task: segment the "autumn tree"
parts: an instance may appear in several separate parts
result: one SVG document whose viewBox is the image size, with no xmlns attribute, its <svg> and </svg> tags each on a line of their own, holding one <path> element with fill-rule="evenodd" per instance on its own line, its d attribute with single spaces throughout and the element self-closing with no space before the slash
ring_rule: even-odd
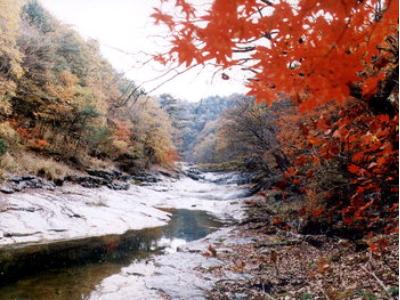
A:
<svg viewBox="0 0 400 300">
<path fill-rule="evenodd" d="M 175 154 L 175 148 L 172 141 L 172 131 L 171 122 L 166 112 L 162 110 L 157 102 L 152 97 L 144 96 L 139 98 L 137 102 L 131 104 L 128 114 L 133 126 L 133 138 L 136 143 L 136 148 L 134 145 L 134 151 L 137 151 L 138 155 L 145 159 L 145 164 L 148 166 L 152 164 L 168 164 L 172 162 L 176 159 Z"/>
<path fill-rule="evenodd" d="M 253 98 L 246 97 L 241 100 L 237 106 L 227 111 L 221 121 L 221 125 L 218 134 L 224 145 L 225 152 L 231 152 L 231 155 L 239 157 L 248 164 L 253 166 L 258 164 L 258 169 L 264 169 L 270 173 L 276 168 L 283 172 L 288 166 L 288 159 L 282 151 L 281 144 L 277 137 L 277 126 L 276 121 L 279 116 L 286 113 L 292 104 L 288 101 L 283 101 L 276 103 L 270 108 L 264 104 L 257 104 Z"/>
<path fill-rule="evenodd" d="M 225 161 L 224 153 L 220 150 L 218 146 L 220 141 L 217 137 L 217 133 L 219 129 L 220 125 L 220 120 L 219 119 L 212 121 L 208 122 L 196 138 L 196 141 L 193 147 L 193 152 L 192 154 L 195 162 L 200 163 L 217 163 Z"/>
<path fill-rule="evenodd" d="M 37 0 L 33 0 L 33 1 L 28 2 L 24 5 L 23 10 L 23 12 L 29 25 L 33 26 L 33 25 L 37 27 L 42 33 L 47 33 L 52 31 L 54 30 L 53 26 L 54 20 L 46 10 L 39 4 Z"/>
<path fill-rule="evenodd" d="M 23 70 L 21 66 L 22 54 L 16 46 L 19 27 L 20 25 L 20 20 L 19 16 L 21 9 L 21 1 L 12 1 L 2 0 L 0 3 L 0 114 L 4 117 L 11 113 L 10 99 L 14 95 L 16 87 L 15 81 L 19 79 L 23 74 Z"/>
<path fill-rule="evenodd" d="M 285 1 L 267 1 L 261 0 L 241 1 L 215 0 L 205 6 L 195 6 L 192 1 L 172 1 L 176 11 L 167 11 L 165 3 L 155 10 L 152 16 L 157 24 L 164 24 L 170 34 L 170 47 L 166 52 L 155 54 L 154 59 L 164 64 L 186 67 L 201 65 L 213 65 L 221 74 L 223 79 L 228 80 L 230 71 L 235 68 L 248 73 L 248 80 L 244 83 L 258 102 L 270 103 L 288 97 L 296 106 L 293 114 L 304 113 L 299 119 L 292 114 L 282 117 L 283 125 L 289 125 L 283 137 L 293 141 L 284 151 L 294 164 L 285 171 L 286 178 L 294 180 L 294 184 L 301 184 L 300 172 L 304 171 L 304 164 L 309 166 L 303 178 L 307 178 L 303 191 L 309 200 L 322 191 L 322 202 L 331 201 L 336 222 L 341 222 L 348 226 L 355 224 L 373 226 L 383 229 L 393 218 L 388 211 L 397 211 L 394 201 L 398 194 L 398 189 L 392 185 L 398 178 L 398 126 L 398 92 L 397 88 L 398 68 L 398 1 L 385 0 L 351 1 L 321 1 L 317 0 Z M 329 164 L 345 178 L 346 184 L 328 191 L 320 184 L 318 188 L 310 184 L 318 179 L 314 176 L 323 164 Z M 311 214 L 318 217 L 325 208 L 319 209 Z"/>
<path fill-rule="evenodd" d="M 254 96 L 260 101 L 270 102 L 276 99 L 280 93 L 285 93 L 301 105 L 301 109 L 309 109 L 319 104 L 334 100 L 341 102 L 351 95 L 352 84 L 361 84 L 362 91 L 365 95 L 375 89 L 378 81 L 384 74 L 380 72 L 385 63 L 376 60 L 386 49 L 386 39 L 396 32 L 398 13 L 398 2 L 377 0 L 365 1 L 331 1 L 303 0 L 295 4 L 290 1 L 240 1 L 214 0 L 210 6 L 197 8 L 188 1 L 176 1 L 177 14 L 169 14 L 157 8 L 152 16 L 156 23 L 164 23 L 171 32 L 171 49 L 154 57 L 162 62 L 171 61 L 181 65 L 212 64 L 225 70 L 237 66 L 254 74 L 245 85 L 250 89 L 249 94 Z M 366 65 L 375 66 L 376 70 L 368 74 L 365 69 Z"/>
</svg>

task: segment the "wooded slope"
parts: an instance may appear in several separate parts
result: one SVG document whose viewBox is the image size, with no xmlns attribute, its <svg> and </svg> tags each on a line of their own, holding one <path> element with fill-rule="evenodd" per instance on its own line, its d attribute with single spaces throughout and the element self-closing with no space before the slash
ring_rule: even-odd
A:
<svg viewBox="0 0 400 300">
<path fill-rule="evenodd" d="M 85 40 L 69 27 L 62 24 L 49 14 L 37 1 L 20 0 L 16 1 L 0 0 L 0 152 L 1 156 L 0 165 L 2 171 L 40 173 L 50 178 L 63 176 L 71 168 L 104 167 L 108 165 L 121 165 L 124 170 L 132 172 L 147 167 L 152 164 L 168 164 L 175 159 L 175 152 L 171 137 L 171 125 L 168 115 L 163 111 L 155 100 L 149 97 L 131 81 L 115 71 L 109 63 L 101 56 L 98 43 L 94 40 Z"/>
</svg>

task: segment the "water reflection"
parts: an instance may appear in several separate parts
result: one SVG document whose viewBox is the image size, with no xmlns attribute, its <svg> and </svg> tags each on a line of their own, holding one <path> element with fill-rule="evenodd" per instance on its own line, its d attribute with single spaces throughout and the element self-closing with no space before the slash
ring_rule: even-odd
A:
<svg viewBox="0 0 400 300">
<path fill-rule="evenodd" d="M 89 241 L 82 250 L 86 253 L 81 258 L 70 262 L 79 262 L 79 266 L 61 267 L 53 268 L 21 279 L 16 282 L 0 288 L 0 300 L 64 300 L 87 299 L 90 294 L 103 279 L 119 272 L 124 267 L 136 260 L 147 259 L 151 254 L 160 253 L 171 253 L 187 242 L 202 238 L 213 231 L 222 226 L 221 222 L 204 212 L 187 210 L 173 210 L 172 215 L 172 220 L 167 226 L 154 229 L 144 230 L 140 232 L 131 232 L 119 237 L 115 236 L 105 237 L 101 243 L 97 240 L 90 257 L 86 255 L 91 246 Z M 79 248 L 74 250 L 63 258 L 79 257 Z M 43 265 L 54 266 L 60 266 L 59 262 L 46 261 Z"/>
</svg>

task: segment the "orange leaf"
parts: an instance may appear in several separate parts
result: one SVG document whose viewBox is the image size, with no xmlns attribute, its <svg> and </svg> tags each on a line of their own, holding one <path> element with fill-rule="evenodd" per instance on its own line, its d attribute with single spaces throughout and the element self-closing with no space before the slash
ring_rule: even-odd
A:
<svg viewBox="0 0 400 300">
<path fill-rule="evenodd" d="M 359 167 L 354 164 L 349 164 L 347 168 L 350 173 L 355 174 L 359 174 L 362 169 L 362 168 Z"/>
</svg>

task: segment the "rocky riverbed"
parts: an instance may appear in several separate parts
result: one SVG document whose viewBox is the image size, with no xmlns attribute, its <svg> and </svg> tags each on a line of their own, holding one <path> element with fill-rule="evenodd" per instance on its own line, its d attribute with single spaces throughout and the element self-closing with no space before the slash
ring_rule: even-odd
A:
<svg viewBox="0 0 400 300">
<path fill-rule="evenodd" d="M 28 187 L 19 192 L 1 196 L 0 204 L 0 258 L 1 280 L 0 299 L 129 299 L 153 299 L 169 297 L 176 299 L 191 299 L 204 297 L 206 289 L 210 289 L 212 281 L 209 277 L 200 278 L 196 269 L 212 267 L 218 260 L 209 259 L 203 252 L 207 250 L 209 239 L 217 239 L 226 234 L 226 228 L 216 231 L 212 236 L 206 236 L 223 224 L 228 224 L 243 217 L 242 199 L 247 189 L 235 183 L 241 178 L 236 173 L 201 173 L 185 170 L 179 177 L 161 173 L 153 182 L 141 185 L 129 185 L 128 189 L 113 189 L 105 185 L 93 189 L 70 183 L 64 183 L 61 187 L 46 189 Z M 70 284 L 65 274 L 84 274 L 87 263 L 90 269 L 102 270 L 94 282 L 83 282 L 85 293 L 74 293 L 71 298 L 71 291 L 82 291 L 81 283 Z M 48 274 L 59 274 L 50 278 L 61 278 L 56 284 L 44 280 Z M 207 238 L 193 243 L 189 242 L 203 237 Z M 34 292 L 38 288 L 49 293 Z M 190 288 L 180 288 L 190 283 Z M 171 234 L 171 226 L 175 228 Z M 106 267 L 111 262 L 112 267 Z"/>
<path fill-rule="evenodd" d="M 207 211 L 222 218 L 238 218 L 241 214 L 240 205 L 236 198 L 242 193 L 242 189 L 234 184 L 219 185 L 211 181 L 220 180 L 224 177 L 211 174 L 204 174 L 209 179 L 195 180 L 185 176 L 180 179 L 176 179 L 164 176 L 156 183 L 145 185 L 130 185 L 128 190 L 114 190 L 103 186 L 95 189 L 85 188 L 81 186 L 72 184 L 65 184 L 61 187 L 52 190 L 38 189 L 27 189 L 22 192 L 0 197 L 0 245 L 5 246 L 66 240 L 113 234 L 121 234 L 129 230 L 137 230 L 166 225 L 171 214 L 159 208 L 182 208 Z"/>
<path fill-rule="evenodd" d="M 3 196 L 0 217 L 0 263 L 1 273 L 0 299 L 60 300 L 137 299 L 213 299 L 217 300 L 250 299 L 398 299 L 398 235 L 391 236 L 386 250 L 378 255 L 369 252 L 367 241 L 346 239 L 323 235 L 304 235 L 292 230 L 285 230 L 272 221 L 277 209 L 281 211 L 295 205 L 295 198 L 283 201 L 277 190 L 246 198 L 248 191 L 246 186 L 236 184 L 246 182 L 238 173 L 214 173 L 185 169 L 180 176 L 160 175 L 150 182 L 139 185 L 129 185 L 129 190 L 114 190 L 106 185 L 93 189 L 67 183 L 53 190 L 27 189 L 20 193 Z"/>
</svg>

